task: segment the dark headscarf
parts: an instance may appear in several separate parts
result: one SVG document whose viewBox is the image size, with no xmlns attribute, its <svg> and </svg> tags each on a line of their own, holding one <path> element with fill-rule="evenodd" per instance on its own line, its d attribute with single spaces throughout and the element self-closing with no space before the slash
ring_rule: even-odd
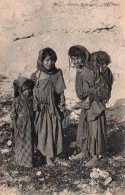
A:
<svg viewBox="0 0 125 195">
<path fill-rule="evenodd" d="M 52 75 L 50 74 L 55 74 L 57 71 L 58 70 L 55 66 L 51 69 L 47 70 L 43 65 L 43 61 L 47 55 L 51 56 L 51 57 L 56 63 L 57 57 L 57 56 L 54 50 L 48 47 L 46 48 L 45 48 L 39 51 L 39 55 L 37 61 L 37 69 L 47 74 Z"/>
</svg>

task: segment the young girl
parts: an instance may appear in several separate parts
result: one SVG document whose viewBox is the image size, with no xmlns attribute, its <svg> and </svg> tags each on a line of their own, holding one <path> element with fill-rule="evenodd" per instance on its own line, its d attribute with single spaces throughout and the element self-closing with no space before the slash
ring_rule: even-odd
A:
<svg viewBox="0 0 125 195">
<path fill-rule="evenodd" d="M 17 164 L 21 166 L 28 167 L 32 167 L 33 165 L 33 139 L 32 141 L 33 129 L 34 125 L 33 124 L 33 101 L 32 92 L 34 85 L 33 81 L 24 77 L 20 77 L 18 81 L 18 94 L 19 96 L 15 98 L 12 105 L 12 109 L 11 114 L 10 116 L 12 121 L 11 124 L 11 128 L 15 129 L 14 130 L 15 146 L 15 155 Z"/>
<path fill-rule="evenodd" d="M 69 50 L 69 55 L 71 62 L 75 66 L 77 71 L 76 76 L 76 93 L 78 97 L 81 101 L 83 105 L 80 116 L 79 121 L 77 135 L 77 144 L 81 151 L 81 153 L 77 155 L 74 159 L 80 158 L 84 156 L 89 153 L 90 153 L 92 158 L 87 164 L 89 166 L 94 165 L 97 163 L 100 154 L 104 154 L 106 150 L 106 123 L 105 110 L 105 106 L 103 103 L 104 98 L 106 98 L 102 95 L 106 93 L 101 94 L 100 91 L 105 92 L 105 88 L 103 87 L 100 88 L 101 82 L 99 82 L 100 80 L 100 75 L 98 66 L 96 61 L 90 53 L 83 46 L 77 45 L 72 47 Z"/>
<path fill-rule="evenodd" d="M 56 154 L 57 155 L 62 152 L 63 148 L 63 131 L 62 126 L 63 112 L 65 108 L 65 99 L 64 95 L 65 85 L 62 72 L 61 70 L 56 68 L 55 65 L 57 58 L 56 54 L 54 50 L 50 48 L 45 48 L 39 52 L 39 54 L 37 62 L 37 70 L 31 77 L 34 82 L 35 82 L 34 95 L 34 111 L 36 111 L 35 122 L 35 129 L 38 136 L 38 148 L 43 155 L 47 157 L 46 158 L 47 165 L 54 165 L 53 158 Z"/>
</svg>

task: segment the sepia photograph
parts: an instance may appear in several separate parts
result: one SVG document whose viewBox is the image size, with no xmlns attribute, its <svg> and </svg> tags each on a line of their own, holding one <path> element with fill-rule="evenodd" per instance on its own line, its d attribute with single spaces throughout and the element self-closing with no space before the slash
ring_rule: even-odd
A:
<svg viewBox="0 0 125 195">
<path fill-rule="evenodd" d="M 125 0 L 16 0 L 0 0 L 0 112 L 0 195 L 125 195 Z"/>
</svg>

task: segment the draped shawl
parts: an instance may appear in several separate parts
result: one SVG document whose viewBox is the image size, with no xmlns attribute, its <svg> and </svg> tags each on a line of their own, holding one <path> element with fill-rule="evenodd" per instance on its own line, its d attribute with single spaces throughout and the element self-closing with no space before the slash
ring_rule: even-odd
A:
<svg viewBox="0 0 125 195">
<path fill-rule="evenodd" d="M 82 68 L 87 67 L 88 69 L 89 70 L 85 73 L 87 74 L 84 78 L 80 72 L 77 72 L 76 75 L 76 84 L 75 89 L 76 87 L 76 92 L 77 96 L 81 99 L 85 99 L 83 98 L 86 97 L 88 91 L 90 87 L 90 86 L 89 82 L 85 81 L 85 77 L 88 77 L 87 80 L 91 80 L 91 78 L 92 74 L 89 74 L 89 71 L 93 72 L 94 79 L 95 81 L 98 80 L 99 76 L 99 70 L 96 60 L 94 58 L 84 46 L 80 45 L 74 45 L 76 46 L 72 46 L 78 48 L 80 50 L 81 56 L 83 52 L 84 57 L 85 55 L 85 59 L 84 66 Z"/>
</svg>

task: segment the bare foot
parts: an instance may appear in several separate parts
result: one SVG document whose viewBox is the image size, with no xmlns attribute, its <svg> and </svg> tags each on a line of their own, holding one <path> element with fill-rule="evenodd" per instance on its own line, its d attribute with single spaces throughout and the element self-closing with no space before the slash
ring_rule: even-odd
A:
<svg viewBox="0 0 125 195">
<path fill-rule="evenodd" d="M 77 142 L 75 140 L 73 143 L 72 141 L 69 147 L 72 148 L 76 148 L 77 144 Z"/>
<path fill-rule="evenodd" d="M 98 160 L 97 156 L 94 156 L 90 161 L 86 163 L 86 166 L 96 166 L 98 164 Z"/>
<path fill-rule="evenodd" d="M 61 159 L 56 159 L 55 162 L 60 165 L 67 167 L 71 167 L 70 166 L 68 163 L 68 162 L 60 160 Z"/>
<path fill-rule="evenodd" d="M 51 157 L 46 157 L 46 162 L 48 166 L 54 166 L 54 164 Z"/>
<path fill-rule="evenodd" d="M 72 156 L 71 155 L 70 160 L 75 160 L 82 159 L 83 158 L 85 154 L 81 152 L 82 153 L 76 154 L 78 155 Z"/>
</svg>

